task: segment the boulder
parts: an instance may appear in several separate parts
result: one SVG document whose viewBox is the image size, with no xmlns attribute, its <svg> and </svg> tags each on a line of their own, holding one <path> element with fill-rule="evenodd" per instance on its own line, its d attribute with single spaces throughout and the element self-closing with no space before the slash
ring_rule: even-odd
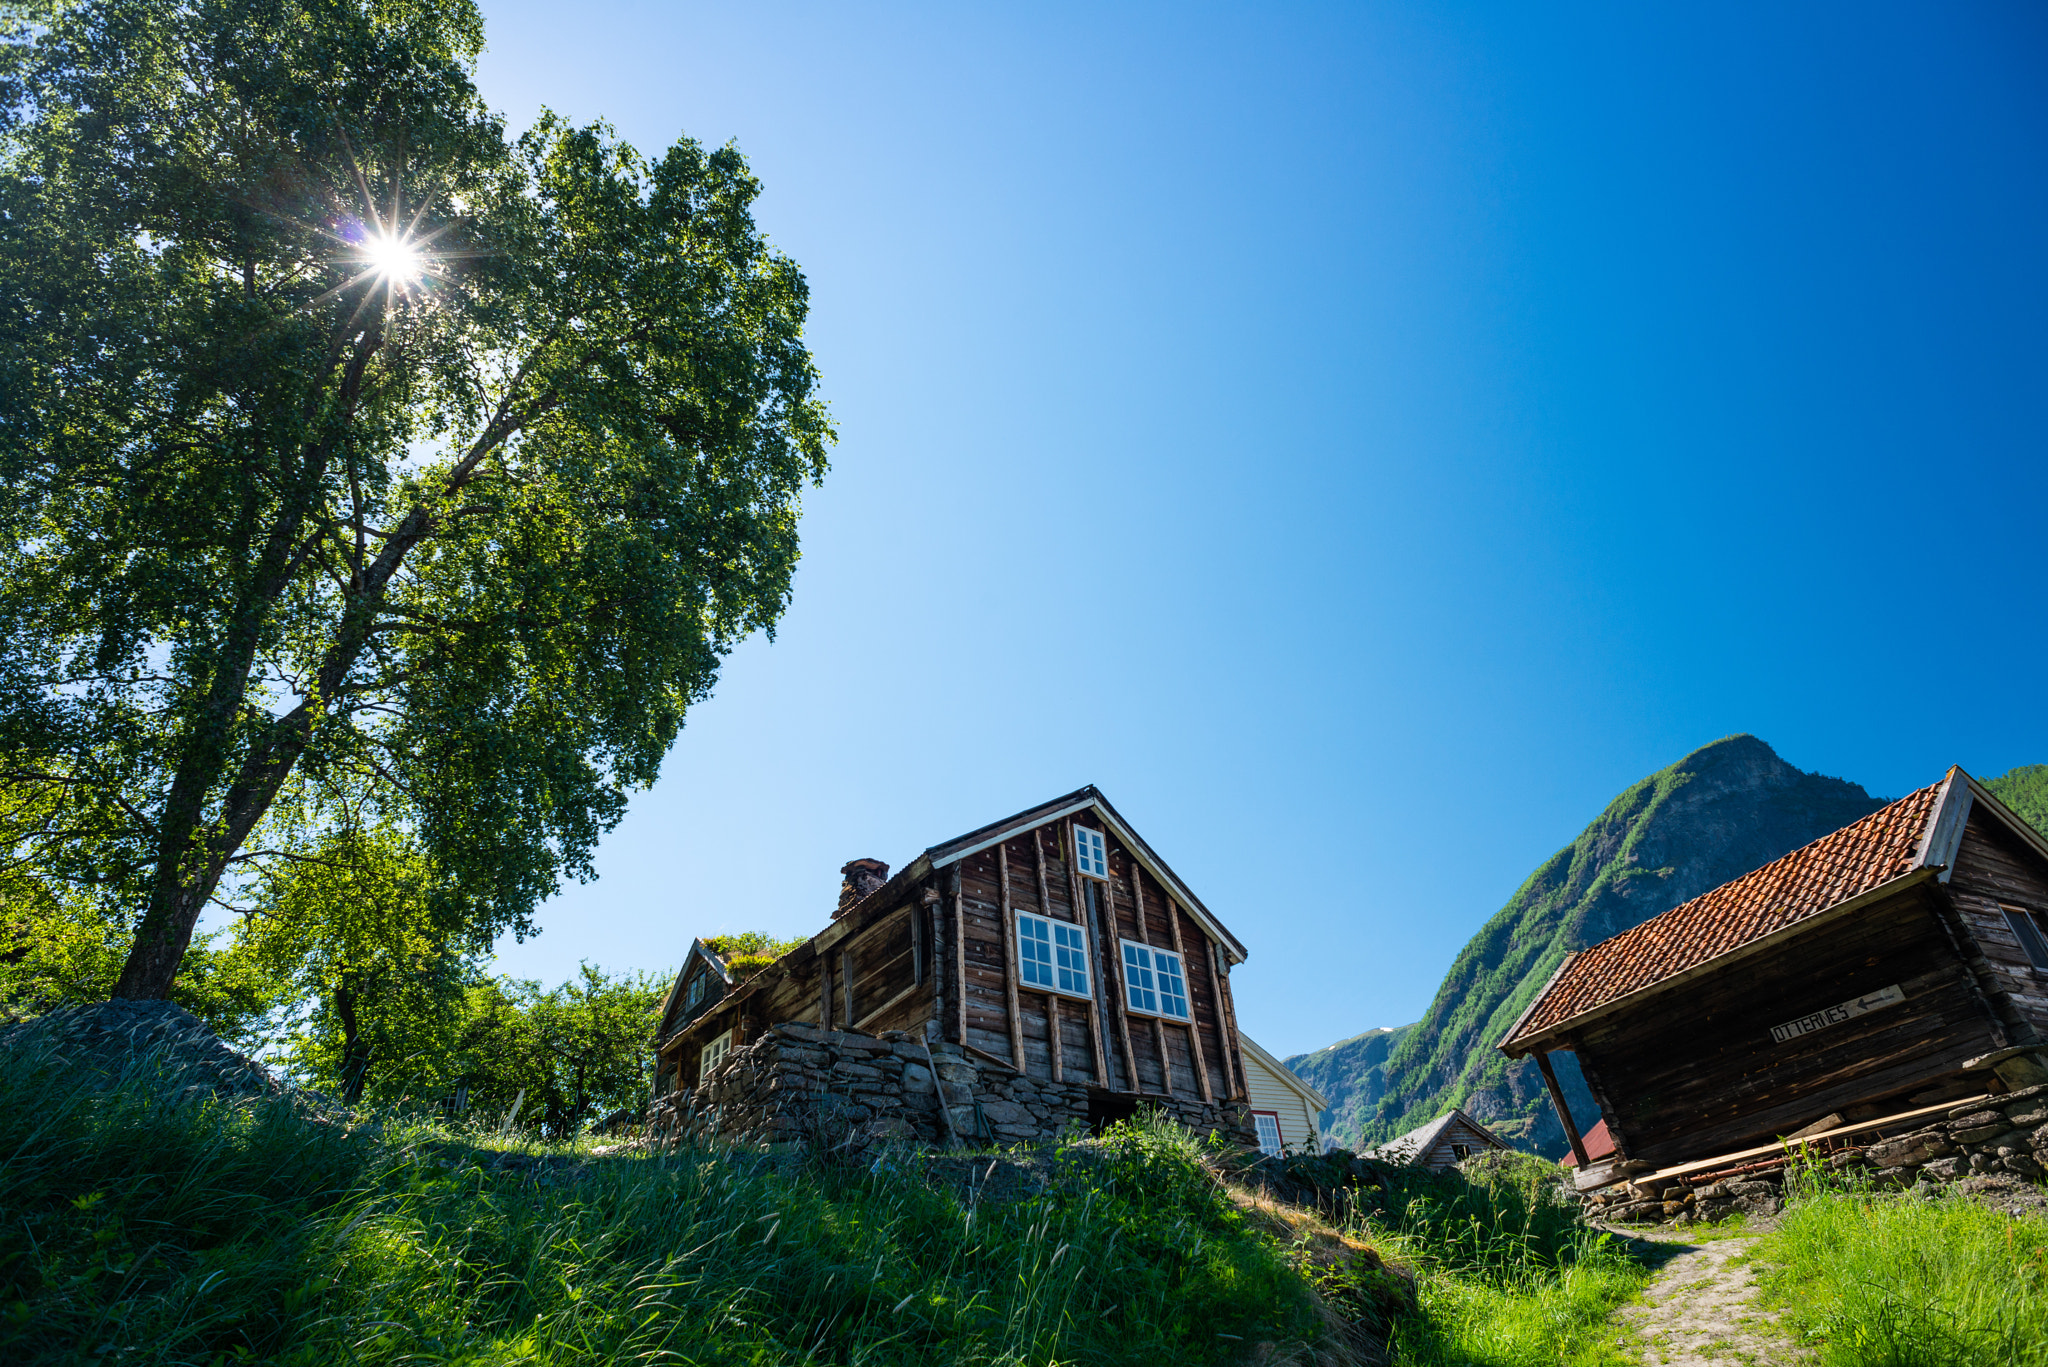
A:
<svg viewBox="0 0 2048 1367">
<path fill-rule="evenodd" d="M 2011 1127 L 2002 1114 L 1992 1113 L 1990 1123 L 1968 1126 L 1952 1125 L 1949 1133 L 1955 1142 L 1966 1145 L 1976 1145 L 1995 1138 L 2010 1131 Z"/>
</svg>

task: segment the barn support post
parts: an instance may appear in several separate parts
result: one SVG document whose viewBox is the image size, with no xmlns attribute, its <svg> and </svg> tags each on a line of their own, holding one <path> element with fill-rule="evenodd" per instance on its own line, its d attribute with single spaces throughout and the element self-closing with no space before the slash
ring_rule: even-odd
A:
<svg viewBox="0 0 2048 1367">
<path fill-rule="evenodd" d="M 1579 1130 L 1572 1116 L 1546 1051 L 1534 1050 L 1533 1055 L 1544 1081 L 1554 1108 L 1561 1122 L 1581 1172 L 1590 1168 L 1590 1160 Z"/>
<path fill-rule="evenodd" d="M 833 982 L 829 956 L 821 953 L 817 958 L 819 968 L 820 998 L 819 1002 L 820 1016 L 820 1028 L 828 1032 L 833 1029 Z"/>
<path fill-rule="evenodd" d="M 1018 983 L 1019 972 L 1017 928 L 1012 896 L 1006 840 L 997 846 L 1001 909 L 1005 942 L 1003 959 L 1010 1045 L 1013 1065 L 1021 1075 L 1026 1072 Z"/>
</svg>

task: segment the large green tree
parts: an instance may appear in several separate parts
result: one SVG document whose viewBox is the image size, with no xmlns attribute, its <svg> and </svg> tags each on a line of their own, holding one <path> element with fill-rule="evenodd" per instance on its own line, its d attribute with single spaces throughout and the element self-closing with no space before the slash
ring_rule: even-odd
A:
<svg viewBox="0 0 2048 1367">
<path fill-rule="evenodd" d="M 277 851 L 265 823 L 281 798 L 334 830 L 400 822 L 480 927 L 518 930 L 563 874 L 587 875 L 589 850 L 657 766 L 733 643 L 776 622 L 790 592 L 800 489 L 822 476 L 830 433 L 801 334 L 808 298 L 799 270 L 767 246 L 750 213 L 758 187 L 738 152 L 681 141 L 657 159 L 551 116 L 509 141 L 471 81 L 482 24 L 469 4 L 370 0 L 19 0 L 5 7 L 0 177 L 0 783 L 55 807 L 38 867 L 134 926 L 116 995 L 164 996 L 208 903 L 233 898 Z"/>
</svg>

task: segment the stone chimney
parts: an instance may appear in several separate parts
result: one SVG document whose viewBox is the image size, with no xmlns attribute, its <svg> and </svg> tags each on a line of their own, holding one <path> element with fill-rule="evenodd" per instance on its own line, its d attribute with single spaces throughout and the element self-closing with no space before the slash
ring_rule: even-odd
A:
<svg viewBox="0 0 2048 1367">
<path fill-rule="evenodd" d="M 834 920 L 843 915 L 856 904 L 887 882 L 890 866 L 885 862 L 869 858 L 852 860 L 841 867 L 843 879 Z"/>
</svg>

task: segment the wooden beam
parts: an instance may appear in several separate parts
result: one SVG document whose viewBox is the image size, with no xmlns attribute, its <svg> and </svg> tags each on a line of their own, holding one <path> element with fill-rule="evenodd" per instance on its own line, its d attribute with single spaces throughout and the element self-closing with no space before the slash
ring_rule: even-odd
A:
<svg viewBox="0 0 2048 1367">
<path fill-rule="evenodd" d="M 1234 1000 L 1228 981 L 1227 968 L 1217 974 L 1217 982 L 1224 1009 L 1220 1017 L 1226 1055 L 1226 1075 L 1231 1087 L 1231 1096 L 1226 1099 L 1248 1098 L 1248 1082 L 1244 1076 L 1234 1006 Z M 1221 954 L 1212 954 L 1212 958 L 1221 958 Z"/>
<path fill-rule="evenodd" d="M 1043 831 L 1034 829 L 1031 834 L 1035 862 L 1038 897 L 1038 914 L 1049 918 L 1051 914 L 1049 899 L 1049 891 L 1043 847 Z"/>
<path fill-rule="evenodd" d="M 964 892 L 960 866 L 956 865 L 953 878 L 954 888 L 953 894 L 957 1004 L 958 1042 L 964 1045 L 968 1042 L 966 978 Z"/>
<path fill-rule="evenodd" d="M 831 1031 L 833 1027 L 833 1016 L 832 1005 L 833 985 L 829 959 L 821 955 L 818 960 L 820 979 L 820 1028 L 826 1031 Z"/>
<path fill-rule="evenodd" d="M 841 986 L 844 1002 L 844 1018 L 851 1026 L 856 1021 L 855 998 L 855 965 L 851 953 L 843 951 L 840 956 Z"/>
<path fill-rule="evenodd" d="M 1063 1082 L 1063 1042 L 1061 1038 L 1058 1003 L 1058 996 L 1051 992 L 1045 993 L 1049 1031 L 1050 1055 L 1052 1080 L 1056 1083 Z"/>
<path fill-rule="evenodd" d="M 1119 942 L 1110 956 L 1115 970 L 1120 1012 L 1122 1052 L 1132 1092 L 1142 1092 L 1130 1035 L 1128 1005 L 1130 999 L 1128 980 Z M 1109 919 L 1114 927 L 1115 917 L 1113 901 Z"/>
<path fill-rule="evenodd" d="M 1580 1170 L 1583 1171 L 1590 1167 L 1591 1161 L 1578 1128 L 1572 1116 L 1549 1059 L 1547 1051 L 1534 1051 L 1535 1059 L 1549 1093 L 1554 1108 L 1561 1122 Z"/>
<path fill-rule="evenodd" d="M 853 1023 L 853 1028 L 861 1029 L 918 991 L 921 985 L 913 982 L 859 1020 Z"/>
<path fill-rule="evenodd" d="M 1012 898 L 1006 842 L 997 846 L 1001 909 L 1005 942 L 1003 958 L 1005 990 L 1011 1052 L 1011 1065 L 1021 1074 L 1026 1072 L 1018 984 L 1020 970 L 1017 927 Z"/>
<path fill-rule="evenodd" d="M 1065 823 L 1066 842 L 1063 854 L 1068 871 L 1075 922 L 1082 930 L 1084 939 L 1092 938 L 1099 943 L 1099 931 L 1090 926 L 1090 921 L 1100 919 L 1089 915 L 1089 905 L 1078 868 L 1073 820 L 1069 818 Z M 1111 1084 L 1107 1069 L 1102 1026 L 1104 1015 L 1101 1004 L 1103 985 L 1091 980 L 1091 1009 L 1088 1013 L 1088 1031 L 1092 1048 L 1096 1085 L 1109 1089 Z M 1090 979 L 1101 979 L 1099 965 L 1090 964 Z"/>
<path fill-rule="evenodd" d="M 1195 1068 L 1203 1101 L 1209 1105 L 1214 1102 L 1212 1085 L 1206 1069 L 1206 1063 L 1194 1007 L 1192 975 L 1187 971 L 1187 963 L 1179 923 L 1179 909 L 1169 896 L 1165 908 L 1171 931 L 1174 951 L 1181 964 L 1185 988 L 1188 994 L 1189 1016 L 1187 1026 Z M 1140 887 L 1137 872 L 1134 868 L 1134 889 Z M 1143 910 L 1142 895 L 1140 892 L 1139 912 L 1142 922 Z"/>
<path fill-rule="evenodd" d="M 1568 1038 L 1562 1046 L 1573 1052 L 1589 1091 L 1608 1125 L 1609 1137 L 1614 1146 L 1616 1159 L 1627 1160 L 1634 1156 L 1630 1150 L 1630 1140 L 1617 1118 L 1620 1113 L 1606 1093 L 1593 1060 L 1581 1049 L 1576 1047 L 1577 1040 Z"/>
</svg>

